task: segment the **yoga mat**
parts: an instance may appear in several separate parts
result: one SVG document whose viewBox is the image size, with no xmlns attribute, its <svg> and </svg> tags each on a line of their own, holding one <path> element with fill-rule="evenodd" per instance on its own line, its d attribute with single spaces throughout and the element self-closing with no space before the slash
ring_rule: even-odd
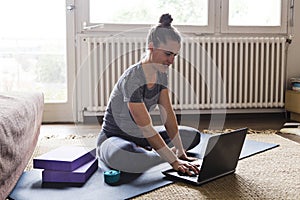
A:
<svg viewBox="0 0 300 200">
<path fill-rule="evenodd" d="M 278 144 L 268 143 L 264 142 L 260 142 L 252 140 L 248 140 L 246 137 L 239 159 L 240 160 L 255 155 L 279 146 Z M 199 144 L 194 148 L 189 151 L 190 155 L 193 156 L 200 158 L 203 158 L 204 156 L 205 150 L 209 137 L 213 136 L 210 134 L 201 134 L 201 140 Z"/>
<path fill-rule="evenodd" d="M 268 150 L 278 147 L 280 145 L 276 144 L 263 142 L 259 142 L 252 140 L 245 140 L 243 148 L 240 155 L 239 160 L 241 160 L 248 157 L 253 156 L 259 153 L 261 153 Z"/>
<path fill-rule="evenodd" d="M 97 199 L 106 200 L 113 199 L 111 200 L 126 199 L 131 198 L 158 188 L 172 183 L 172 181 L 164 179 L 164 175 L 160 172 L 169 167 L 169 164 L 164 163 L 153 168 L 142 174 L 137 174 L 121 173 L 120 181 L 114 185 L 109 185 L 104 182 L 104 176 L 103 174 L 106 169 L 99 168 L 84 185 L 80 187 L 75 185 L 71 186 L 66 184 L 50 185 L 42 186 L 42 172 L 38 169 L 24 172 L 14 189 L 10 195 L 10 198 L 17 200 L 21 199 L 24 200 L 63 200 L 73 198 L 71 199 L 86 200 L 93 200 Z"/>
<path fill-rule="evenodd" d="M 72 197 L 81 200 L 89 200 L 100 199 L 104 200 L 108 199 L 128 199 L 151 191 L 161 187 L 172 183 L 172 181 L 165 179 L 161 171 L 170 168 L 169 164 L 165 163 L 154 167 L 142 174 L 137 174 L 121 173 L 121 178 L 119 183 L 115 185 L 109 185 L 104 182 L 104 171 L 109 169 L 102 165 L 82 187 L 72 187 L 64 185 L 51 186 L 43 187 L 42 182 L 42 172 L 38 169 L 24 172 L 14 189 L 9 196 L 13 199 L 32 200 L 54 200 L 67 199 Z M 279 146 L 280 145 L 250 140 L 246 140 L 243 147 L 240 159 L 246 158 Z M 191 154 L 194 154 L 200 158 L 203 157 L 203 150 L 209 136 L 208 134 L 203 134 L 201 140 L 200 144 L 190 151 Z"/>
</svg>

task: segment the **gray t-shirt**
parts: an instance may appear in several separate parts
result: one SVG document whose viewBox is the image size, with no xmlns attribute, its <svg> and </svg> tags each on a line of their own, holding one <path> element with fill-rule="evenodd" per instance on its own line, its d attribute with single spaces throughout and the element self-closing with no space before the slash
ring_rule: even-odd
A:
<svg viewBox="0 0 300 200">
<path fill-rule="evenodd" d="M 168 77 L 166 73 L 157 72 L 157 81 L 152 88 L 148 89 L 145 76 L 141 63 L 138 63 L 128 68 L 122 75 L 114 87 L 112 92 L 110 96 L 109 102 L 105 113 L 102 127 L 102 131 L 104 132 L 107 137 L 117 136 L 134 142 L 141 146 L 145 146 L 147 142 L 145 140 L 140 130 L 137 126 L 132 117 L 128 109 L 127 102 L 143 102 L 149 112 L 157 106 L 161 90 L 167 88 L 168 81 Z"/>
</svg>

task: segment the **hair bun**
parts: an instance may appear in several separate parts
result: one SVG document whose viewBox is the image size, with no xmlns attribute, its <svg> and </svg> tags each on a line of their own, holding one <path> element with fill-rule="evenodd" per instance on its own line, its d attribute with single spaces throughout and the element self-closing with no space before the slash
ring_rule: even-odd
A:
<svg viewBox="0 0 300 200">
<path fill-rule="evenodd" d="M 173 20 L 173 19 L 169 13 L 165 14 L 164 14 L 160 17 L 159 22 L 160 23 L 162 27 L 170 27 Z"/>
</svg>

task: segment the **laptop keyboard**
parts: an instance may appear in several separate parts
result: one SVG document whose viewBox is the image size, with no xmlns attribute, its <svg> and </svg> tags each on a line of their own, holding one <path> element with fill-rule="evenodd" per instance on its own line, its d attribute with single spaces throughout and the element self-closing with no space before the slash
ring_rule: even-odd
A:
<svg viewBox="0 0 300 200">
<path fill-rule="evenodd" d="M 191 175 L 187 174 L 189 173 L 184 173 L 179 171 L 178 172 L 177 171 L 178 175 L 183 176 L 192 177 L 196 177 L 199 176 L 192 171 L 189 171 L 193 174 Z M 200 171 L 201 166 L 203 162 L 203 160 L 201 159 L 199 159 L 191 163 L 196 164 L 200 165 L 199 166 L 198 168 Z"/>
</svg>

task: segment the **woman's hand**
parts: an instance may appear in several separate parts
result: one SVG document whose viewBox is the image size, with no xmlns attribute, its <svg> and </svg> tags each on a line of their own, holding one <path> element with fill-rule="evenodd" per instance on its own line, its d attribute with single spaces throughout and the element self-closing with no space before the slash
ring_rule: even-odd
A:
<svg viewBox="0 0 300 200">
<path fill-rule="evenodd" d="M 177 153 L 175 149 L 176 154 L 179 159 L 184 160 L 190 162 L 192 162 L 198 160 L 198 158 L 194 157 L 187 156 L 186 152 L 184 150 L 178 151 L 177 149 Z"/>
<path fill-rule="evenodd" d="M 174 170 L 184 173 L 189 174 L 187 175 L 191 176 L 195 174 L 198 175 L 200 170 L 199 169 L 199 164 L 197 164 L 183 160 L 179 159 L 177 160 L 170 165 L 172 166 Z"/>
</svg>

